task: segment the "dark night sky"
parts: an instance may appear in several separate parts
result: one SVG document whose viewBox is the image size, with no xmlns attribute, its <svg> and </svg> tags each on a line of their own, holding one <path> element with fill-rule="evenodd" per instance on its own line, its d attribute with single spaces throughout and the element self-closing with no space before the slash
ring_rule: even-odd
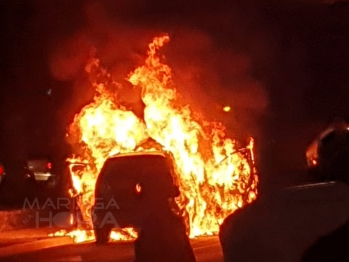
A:
<svg viewBox="0 0 349 262">
<path fill-rule="evenodd" d="M 173 68 L 178 83 L 185 83 L 191 88 L 188 95 L 189 99 L 200 98 L 192 104 L 199 104 L 203 101 L 215 103 L 231 103 L 234 107 L 234 116 L 222 116 L 228 127 L 239 136 L 250 134 L 256 136 L 264 165 L 261 168 L 265 183 L 280 184 L 289 182 L 290 178 L 281 175 L 284 170 L 301 166 L 304 162 L 304 147 L 333 116 L 349 116 L 349 40 L 349 6 L 344 2 L 331 7 L 321 0 L 287 1 L 233 1 L 210 3 L 203 1 L 124 1 L 63 0 L 59 1 L 37 0 L 1 1 L 1 48 L 0 52 L 1 104 L 1 157 L 22 158 L 31 153 L 39 151 L 64 155 L 65 150 L 62 146 L 66 126 L 76 111 L 87 101 L 89 92 L 79 89 L 79 82 L 83 82 L 82 67 L 93 45 L 104 66 L 112 67 L 121 76 L 133 69 L 144 55 L 147 42 L 160 32 L 168 32 L 173 39 L 165 51 L 169 63 Z M 213 107 L 206 113 L 211 117 L 220 117 Z M 45 94 L 48 89 L 52 90 L 51 97 Z"/>
</svg>

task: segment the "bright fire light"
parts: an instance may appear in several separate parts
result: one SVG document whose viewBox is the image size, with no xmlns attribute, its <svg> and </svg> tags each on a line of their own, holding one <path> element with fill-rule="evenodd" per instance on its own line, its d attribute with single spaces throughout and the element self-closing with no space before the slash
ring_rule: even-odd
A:
<svg viewBox="0 0 349 262">
<path fill-rule="evenodd" d="M 231 111 L 231 107 L 229 106 L 224 106 L 223 109 L 224 112 L 230 112 Z"/>
<path fill-rule="evenodd" d="M 71 170 L 75 193 L 80 195 L 79 201 L 85 220 L 91 219 L 90 208 L 94 201 L 94 191 L 96 179 L 103 164 L 108 157 L 117 153 L 139 151 L 146 150 L 139 146 L 150 137 L 173 154 L 181 193 L 176 202 L 185 215 L 187 223 L 190 229 L 190 236 L 211 235 L 217 233 L 219 229 L 219 225 L 227 215 L 246 204 L 256 199 L 258 178 L 254 169 L 253 139 L 249 140 L 246 147 L 240 147 L 237 141 L 226 136 L 225 128 L 220 122 L 210 122 L 193 113 L 189 105 L 183 104 L 173 81 L 171 68 L 162 62 L 162 55 L 158 55 L 161 48 L 170 38 L 166 35 L 154 39 L 149 45 L 148 56 L 143 65 L 135 69 L 127 78 L 134 88 L 140 91 L 144 106 L 144 119 L 139 118 L 131 109 L 117 104 L 117 93 L 119 86 L 107 69 L 101 68 L 98 59 L 94 60 L 86 66 L 86 71 L 89 75 L 96 92 L 93 102 L 85 106 L 75 117 L 68 134 L 77 138 L 84 153 L 78 158 L 69 159 L 72 161 L 89 163 L 88 168 L 79 172 Z M 86 241 L 93 239 L 93 232 L 79 230 L 64 233 L 74 237 L 76 242 Z M 120 234 L 110 236 L 115 239 L 123 239 Z M 225 106 L 223 110 L 229 112 L 231 107 Z M 132 238 L 135 234 L 125 234 Z"/>
</svg>

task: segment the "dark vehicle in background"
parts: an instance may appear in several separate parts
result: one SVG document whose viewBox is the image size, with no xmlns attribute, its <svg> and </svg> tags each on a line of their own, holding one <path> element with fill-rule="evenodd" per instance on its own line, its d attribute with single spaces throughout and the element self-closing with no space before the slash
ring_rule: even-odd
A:
<svg viewBox="0 0 349 262">
<path fill-rule="evenodd" d="M 48 158 L 31 158 L 26 161 L 24 166 L 25 172 L 25 176 L 27 180 L 28 181 L 33 182 L 54 188 L 56 186 L 57 178 L 53 171 L 52 161 Z"/>
<path fill-rule="evenodd" d="M 98 177 L 95 190 L 95 197 L 96 201 L 92 211 L 96 239 L 97 243 L 104 243 L 108 242 L 110 230 L 114 227 L 110 224 L 103 224 L 108 213 L 112 214 L 120 228 L 131 227 L 139 228 L 142 218 L 152 202 L 156 198 L 163 198 L 172 200 L 179 195 L 179 190 L 176 181 L 176 177 L 174 171 L 172 158 L 167 153 L 161 152 L 137 152 L 139 153 L 120 154 L 107 159 Z"/>
<path fill-rule="evenodd" d="M 0 164 L 0 186 L 3 185 L 4 182 L 6 178 L 5 168 L 3 164 L 1 162 Z"/>
</svg>

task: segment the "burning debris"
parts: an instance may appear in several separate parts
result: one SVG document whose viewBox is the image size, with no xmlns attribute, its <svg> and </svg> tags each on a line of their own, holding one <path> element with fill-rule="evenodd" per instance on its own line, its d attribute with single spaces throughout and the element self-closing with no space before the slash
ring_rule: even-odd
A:
<svg viewBox="0 0 349 262">
<path fill-rule="evenodd" d="M 174 157 L 180 190 L 180 196 L 176 201 L 183 214 L 190 229 L 190 236 L 211 235 L 218 232 L 220 224 L 226 216 L 256 198 L 258 178 L 254 169 L 253 140 L 249 140 L 246 147 L 240 147 L 237 141 L 226 137 L 224 126 L 218 122 L 209 122 L 192 112 L 189 105 L 181 104 L 178 93 L 172 80 L 171 68 L 162 62 L 159 49 L 170 40 L 167 35 L 155 38 L 149 45 L 148 55 L 143 66 L 138 67 L 126 79 L 133 85 L 129 87 L 140 91 L 142 102 L 142 114 L 139 114 L 139 107 L 135 109 L 128 105 L 123 105 L 118 102 L 118 91 L 125 88 L 116 82 L 108 71 L 100 67 L 98 60 L 94 60 L 86 66 L 86 70 L 96 91 L 94 101 L 83 108 L 76 116 L 70 127 L 69 135 L 74 137 L 78 142 L 81 153 L 79 158 L 75 157 L 69 160 L 72 163 L 82 163 L 85 168 L 78 170 L 70 170 L 74 186 L 71 195 L 77 197 L 83 219 L 88 222 L 86 228 L 71 232 L 57 232 L 57 234 L 66 234 L 76 237 L 75 241 L 80 242 L 94 239 L 92 228 L 90 209 L 94 202 L 94 194 L 95 182 L 105 160 L 112 155 L 125 152 L 147 151 L 160 149 L 170 151 Z M 130 228 L 123 231 L 112 233 L 111 238 L 119 240 L 136 237 L 136 233 Z"/>
</svg>

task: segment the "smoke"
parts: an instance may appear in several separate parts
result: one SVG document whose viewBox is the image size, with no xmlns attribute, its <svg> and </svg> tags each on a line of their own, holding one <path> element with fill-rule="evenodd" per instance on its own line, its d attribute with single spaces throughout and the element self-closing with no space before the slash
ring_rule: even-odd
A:
<svg viewBox="0 0 349 262">
<path fill-rule="evenodd" d="M 31 93 L 26 89 L 52 89 L 51 109 L 41 106 L 43 98 L 24 97 L 9 98 L 2 111 L 2 119 L 11 119 L 9 111 L 15 116 L 18 109 L 24 118 L 34 118 L 42 121 L 41 128 L 50 134 L 43 116 L 58 114 L 57 125 L 63 131 L 78 111 L 92 99 L 94 91 L 87 83 L 88 79 L 84 72 L 84 66 L 92 56 L 100 58 L 102 65 L 111 71 L 115 79 L 125 85 L 124 80 L 128 73 L 144 61 L 147 45 L 153 37 L 168 32 L 172 41 L 161 51 L 166 57 L 166 61 L 173 69 L 175 81 L 185 101 L 196 111 L 202 112 L 207 119 L 216 119 L 224 122 L 234 137 L 254 136 L 258 138 L 257 145 L 265 142 L 271 164 L 284 162 L 294 166 L 304 159 L 303 151 L 307 144 L 330 117 L 348 114 L 348 94 L 347 90 L 348 76 L 348 1 L 289 0 L 285 1 L 268 0 L 212 2 L 204 1 L 158 1 L 71 0 L 51 1 L 36 0 L 32 1 L 10 1 L 0 10 L 4 13 L 2 26 L 5 30 L 2 39 L 2 79 L 6 80 L 3 89 L 11 93 Z M 138 94 L 122 93 L 123 103 L 137 103 Z M 231 113 L 225 113 L 220 109 L 226 104 L 232 107 Z M 269 143 L 277 144 L 275 151 L 270 150 Z M 334 2 L 339 4 L 329 6 L 328 2 Z M 275 156 L 284 157 L 275 161 Z M 34 104 L 37 109 L 31 111 Z M 295 154 L 299 158 L 294 162 Z"/>
<path fill-rule="evenodd" d="M 59 41 L 52 49 L 49 61 L 51 75 L 61 81 L 76 81 L 71 100 L 65 104 L 70 117 L 85 103 L 91 99 L 91 92 L 83 92 L 87 85 L 83 79 L 83 69 L 88 60 L 92 56 L 99 58 L 102 65 L 110 70 L 115 80 L 123 83 L 130 71 L 142 64 L 146 55 L 147 46 L 153 37 L 168 32 L 172 41 L 160 52 L 166 57 L 166 61 L 173 70 L 175 83 L 183 97 L 184 102 L 190 104 L 194 111 L 201 112 L 207 120 L 218 120 L 223 122 L 227 127 L 230 134 L 241 139 L 245 139 L 249 136 L 258 136 L 260 131 L 258 120 L 268 111 L 268 97 L 261 79 L 253 75 L 256 53 L 261 58 L 260 52 L 267 52 L 267 37 L 262 35 L 259 31 L 260 23 L 256 22 L 259 18 L 254 8 L 245 4 L 235 4 L 237 9 L 228 11 L 223 7 L 207 8 L 200 6 L 197 11 L 189 15 L 190 19 L 182 20 L 190 12 L 186 6 L 174 5 L 171 10 L 165 6 L 158 7 L 157 13 L 148 13 L 141 8 L 150 9 L 151 5 L 147 7 L 134 5 L 132 1 L 126 4 L 115 3 L 111 1 L 101 1 L 97 2 L 89 1 L 84 7 L 86 25 L 75 33 L 66 38 Z M 119 94 L 124 102 L 135 103 L 140 96 L 124 92 Z M 222 109 L 225 105 L 231 106 L 232 112 L 224 113 Z M 213 10 L 216 19 L 206 21 Z M 247 10 L 250 16 L 244 16 L 239 12 Z M 259 45 L 249 43 L 257 38 Z M 268 60 L 268 54 L 262 54 L 263 59 Z M 221 28 L 218 35 L 216 29 Z"/>
<path fill-rule="evenodd" d="M 256 118 L 262 116 L 266 111 L 268 107 L 268 98 L 265 90 L 261 82 L 252 77 L 252 62 L 250 57 L 242 52 L 238 52 L 231 48 L 217 48 L 218 43 L 207 33 L 203 31 L 197 31 L 184 28 L 179 28 L 178 33 L 174 33 L 166 53 L 167 60 L 173 70 L 174 76 L 174 80 L 187 103 L 196 111 L 202 112 L 206 119 L 222 121 L 227 126 L 229 133 L 237 138 L 246 139 L 247 136 L 254 136 L 258 134 L 259 130 L 256 122 Z M 231 106 L 232 110 L 227 113 L 223 112 L 223 107 L 227 105 Z"/>
<path fill-rule="evenodd" d="M 78 33 L 70 38 L 62 40 L 59 45 L 55 46 L 49 58 L 50 74 L 56 79 L 62 81 L 67 81 L 77 79 L 82 73 L 88 60 L 93 54 L 94 49 L 92 44 L 88 40 L 83 32 Z"/>
</svg>

